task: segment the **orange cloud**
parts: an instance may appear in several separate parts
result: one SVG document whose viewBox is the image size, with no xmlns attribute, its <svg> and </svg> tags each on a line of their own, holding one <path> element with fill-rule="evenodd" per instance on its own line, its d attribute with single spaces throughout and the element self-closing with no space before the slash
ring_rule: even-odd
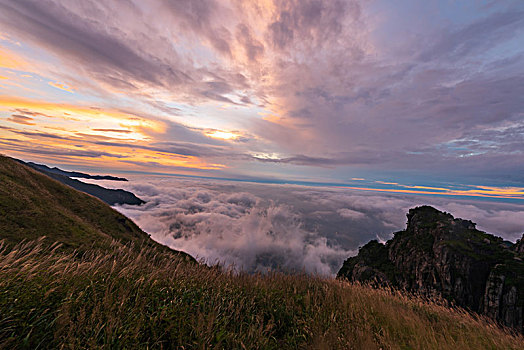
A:
<svg viewBox="0 0 524 350">
<path fill-rule="evenodd" d="M 99 129 L 113 129 L 122 128 L 132 130 L 135 134 L 127 136 L 137 139 L 143 139 L 147 138 L 146 132 L 151 131 L 157 133 L 162 133 L 165 129 L 165 124 L 156 120 L 147 119 L 113 109 L 107 109 L 90 107 L 26 99 L 7 96 L 0 96 L 0 110 L 9 111 L 16 109 L 28 110 L 34 113 L 69 121 L 71 127 L 89 132 L 92 126 Z"/>
<path fill-rule="evenodd" d="M 11 113 L 11 117 L 6 120 L 18 124 L 17 126 L 0 128 L 0 148 L 7 151 L 11 154 L 34 159 L 36 154 L 45 162 L 60 162 L 64 164 L 81 164 L 105 168 L 109 167 L 123 169 L 149 171 L 156 167 L 168 172 L 175 166 L 180 173 L 180 168 L 213 170 L 225 168 L 225 165 L 207 162 L 200 157 L 174 153 L 149 147 L 150 135 L 159 134 L 165 131 L 165 124 L 159 121 L 148 119 L 113 109 L 98 108 L 18 98 L 0 95 L 0 111 Z M 53 130 L 53 133 L 41 132 L 46 129 Z"/>
<path fill-rule="evenodd" d="M 0 67 L 3 68 L 16 69 L 20 69 L 26 66 L 27 64 L 23 58 L 11 51 L 4 48 L 4 47 L 0 46 Z"/>
<path fill-rule="evenodd" d="M 376 183 L 390 185 L 400 185 L 399 183 L 393 182 L 377 181 L 375 181 Z"/>
<path fill-rule="evenodd" d="M 243 135 L 240 132 L 236 131 L 227 131 L 212 129 L 213 130 L 208 130 L 203 133 L 208 137 L 218 139 L 235 141 L 240 139 Z"/>
<path fill-rule="evenodd" d="M 56 88 L 72 93 L 74 93 L 74 90 L 71 88 L 63 84 L 54 82 L 49 82 L 49 86 L 50 85 Z"/>
<path fill-rule="evenodd" d="M 357 190 L 383 192 L 413 194 L 439 195 L 454 196 L 461 196 L 478 197 L 493 198 L 516 199 L 524 199 L 524 189 L 511 187 L 489 187 L 481 186 L 473 188 L 470 190 L 458 190 L 435 187 L 417 186 L 410 186 L 414 188 L 429 189 L 425 191 L 406 189 L 387 189 L 344 186 L 339 186 L 342 188 Z M 401 187 L 410 188 L 409 186 L 400 185 Z"/>
<path fill-rule="evenodd" d="M 131 170 L 150 171 L 154 168 L 169 172 L 175 166 L 180 173 L 180 168 L 185 168 L 189 171 L 193 169 L 214 170 L 225 168 L 225 164 L 209 163 L 198 157 L 155 150 L 144 147 L 146 143 L 140 141 L 126 140 L 121 142 L 106 140 L 108 142 L 97 142 L 97 138 L 91 139 L 86 135 L 67 137 L 61 137 L 60 135 L 26 131 L 17 134 L 14 128 L 14 134 L 17 140 L 16 142 L 11 135 L 8 142 L 0 140 L 0 149 L 14 156 L 33 159 L 37 157 L 46 162 L 58 162 L 66 164 L 80 164 L 102 168 L 116 168 L 124 170 Z M 0 136 L 9 131 L 0 129 Z"/>
</svg>

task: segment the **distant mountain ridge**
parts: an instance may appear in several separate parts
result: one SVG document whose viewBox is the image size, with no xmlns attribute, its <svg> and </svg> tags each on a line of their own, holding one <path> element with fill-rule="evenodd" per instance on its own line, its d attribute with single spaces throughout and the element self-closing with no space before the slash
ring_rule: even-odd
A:
<svg viewBox="0 0 524 350">
<path fill-rule="evenodd" d="M 523 333 L 524 279 L 524 237 L 513 244 L 493 235 L 477 230 L 474 223 L 468 220 L 456 219 L 449 213 L 442 212 L 430 206 L 422 206 L 410 210 L 407 215 L 408 221 L 406 230 L 395 233 L 393 238 L 384 245 L 374 240 L 361 247 L 357 256 L 347 259 L 338 273 L 336 277 L 363 282 L 369 281 L 381 285 L 388 285 L 429 296 L 440 295 L 456 304 L 494 319 Z"/>
<path fill-rule="evenodd" d="M 66 171 L 56 167 L 52 168 L 42 164 L 38 164 L 33 162 L 24 162 L 20 160 L 19 161 L 34 168 L 35 169 L 44 171 L 50 173 L 66 176 L 68 177 L 81 178 L 100 180 L 124 181 L 129 181 L 125 178 L 112 176 L 110 175 L 92 175 L 85 173 L 73 171 Z"/>
<path fill-rule="evenodd" d="M 144 204 L 145 202 L 132 193 L 122 189 L 108 189 L 95 184 L 90 184 L 71 178 L 72 177 L 101 180 L 127 181 L 127 179 L 105 175 L 90 175 L 85 173 L 64 171 L 58 168 L 51 168 L 45 165 L 30 162 L 26 162 L 19 160 L 15 160 L 34 169 L 64 184 L 94 196 L 100 199 L 110 205 L 122 204 L 137 205 Z"/>
</svg>

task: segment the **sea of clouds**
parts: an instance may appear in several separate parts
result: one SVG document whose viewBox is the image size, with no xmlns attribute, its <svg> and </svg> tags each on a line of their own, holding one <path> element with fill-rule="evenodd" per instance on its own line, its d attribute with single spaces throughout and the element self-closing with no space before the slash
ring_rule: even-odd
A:
<svg viewBox="0 0 524 350">
<path fill-rule="evenodd" d="M 131 177 L 129 182 L 95 181 L 103 186 L 130 190 L 148 203 L 141 206 L 117 205 L 116 209 L 132 219 L 154 239 L 175 249 L 182 250 L 210 264 L 218 263 L 251 272 L 274 270 L 297 271 L 325 275 L 334 275 L 347 257 L 354 255 L 358 252 L 358 247 L 373 239 L 384 241 L 392 237 L 393 232 L 405 228 L 407 211 L 414 206 L 428 204 L 477 223 L 479 229 L 501 236 L 510 241 L 520 238 L 524 230 L 524 209 L 522 205 L 481 201 L 469 201 L 446 198 L 381 194 L 335 188 L 308 187 L 295 185 L 265 184 L 177 177 L 154 177 Z"/>
</svg>

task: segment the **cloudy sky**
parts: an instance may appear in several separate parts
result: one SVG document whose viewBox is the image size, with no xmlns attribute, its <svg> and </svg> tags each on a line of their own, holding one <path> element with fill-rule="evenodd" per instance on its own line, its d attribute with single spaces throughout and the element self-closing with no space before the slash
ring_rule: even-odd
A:
<svg viewBox="0 0 524 350">
<path fill-rule="evenodd" d="M 275 181 L 329 183 L 344 187 L 407 194 L 437 194 L 455 198 L 474 197 L 522 204 L 524 195 L 524 1 L 321 0 L 186 0 L 118 1 L 0 0 L 0 152 L 19 158 L 74 169 L 196 175 L 210 177 Z"/>
</svg>

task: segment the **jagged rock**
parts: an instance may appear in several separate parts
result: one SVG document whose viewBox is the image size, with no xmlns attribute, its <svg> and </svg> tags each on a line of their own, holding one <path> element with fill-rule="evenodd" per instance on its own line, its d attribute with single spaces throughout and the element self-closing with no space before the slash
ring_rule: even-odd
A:
<svg viewBox="0 0 524 350">
<path fill-rule="evenodd" d="M 507 243 L 500 238 L 477 230 L 475 224 L 469 220 L 455 219 L 452 215 L 428 206 L 422 206 L 410 210 L 407 215 L 408 221 L 406 230 L 397 232 L 385 245 L 373 240 L 361 248 L 358 255 L 347 259 L 338 274 L 338 278 L 346 278 L 352 281 L 371 281 L 379 285 L 389 285 L 427 296 L 439 295 L 460 306 L 486 315 L 507 326 L 522 332 L 524 295 L 524 257 L 522 240 L 513 245 Z"/>
</svg>

